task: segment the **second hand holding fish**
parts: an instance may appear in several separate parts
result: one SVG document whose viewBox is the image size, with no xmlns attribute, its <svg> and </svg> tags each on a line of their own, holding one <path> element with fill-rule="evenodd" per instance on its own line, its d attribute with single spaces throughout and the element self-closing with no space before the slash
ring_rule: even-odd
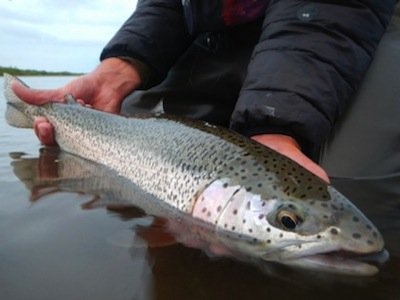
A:
<svg viewBox="0 0 400 300">
<path fill-rule="evenodd" d="M 123 99 L 141 85 L 141 80 L 138 72 L 132 64 L 121 59 L 115 58 L 109 58 L 100 63 L 95 70 L 72 81 L 63 87 L 52 90 L 38 90 L 29 88 L 18 82 L 13 83 L 13 89 L 16 95 L 28 103 L 35 105 L 41 105 L 50 101 L 57 102 L 63 102 L 65 94 L 72 94 L 81 104 L 92 106 L 94 109 L 119 114 L 121 105 Z M 253 135 L 252 139 L 290 158 L 327 182 L 329 182 L 329 178 L 323 169 L 302 153 L 299 145 L 292 137 L 278 134 L 263 134 L 254 136 Z M 45 117 L 39 117 L 35 120 L 34 129 L 36 134 L 41 142 L 46 145 L 55 145 L 54 133 L 54 129 Z"/>
</svg>

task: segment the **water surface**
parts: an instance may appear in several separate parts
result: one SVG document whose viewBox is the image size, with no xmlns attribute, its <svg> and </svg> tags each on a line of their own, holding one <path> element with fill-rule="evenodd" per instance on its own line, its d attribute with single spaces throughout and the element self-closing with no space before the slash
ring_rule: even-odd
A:
<svg viewBox="0 0 400 300">
<path fill-rule="evenodd" d="M 0 299 L 212 299 L 400 299 L 400 174 L 370 179 L 336 179 L 332 183 L 346 195 L 378 226 L 384 237 L 391 257 L 377 276 L 364 278 L 332 275 L 286 268 L 272 264 L 265 268 L 227 258 L 210 258 L 202 251 L 177 244 L 161 243 L 165 246 L 154 244 L 143 238 L 142 230 L 151 219 L 138 207 L 119 207 L 118 200 L 104 191 L 103 200 L 107 202 L 108 208 L 87 188 L 90 184 L 98 188 L 98 182 L 94 180 L 96 172 L 91 166 L 68 156 L 56 149 L 45 149 L 40 146 L 32 131 L 12 128 L 5 123 L 4 116 L 5 103 L 1 89 L 0 98 Z M 52 88 L 67 82 L 71 78 L 57 77 L 22 78 L 31 86 Z M 111 178 L 107 183 L 113 187 L 119 184 Z M 60 168 L 61 163 L 68 167 Z M 4 86 L 1 77 L 0 86 Z"/>
</svg>

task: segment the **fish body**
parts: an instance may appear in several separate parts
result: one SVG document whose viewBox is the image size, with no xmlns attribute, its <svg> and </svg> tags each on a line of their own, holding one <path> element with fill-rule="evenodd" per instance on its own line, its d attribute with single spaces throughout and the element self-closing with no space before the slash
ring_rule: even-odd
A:
<svg viewBox="0 0 400 300">
<path fill-rule="evenodd" d="M 377 267 L 354 259 L 339 257 L 339 253 L 350 253 L 354 256 L 374 254 L 383 250 L 384 241 L 376 227 L 345 197 L 325 182 L 285 156 L 236 133 L 201 121 L 188 120 L 160 115 L 132 118 L 123 117 L 82 107 L 68 96 L 66 103 L 51 103 L 41 106 L 29 105 L 18 99 L 10 87 L 15 77 L 5 75 L 5 94 L 7 101 L 6 120 L 10 125 L 20 127 L 31 127 L 36 116 L 45 116 L 55 128 L 55 137 L 58 144 L 64 151 L 107 166 L 123 178 L 132 182 L 165 204 L 213 227 L 220 242 L 231 251 L 271 261 L 329 271 L 361 275 L 370 275 L 377 272 Z"/>
</svg>

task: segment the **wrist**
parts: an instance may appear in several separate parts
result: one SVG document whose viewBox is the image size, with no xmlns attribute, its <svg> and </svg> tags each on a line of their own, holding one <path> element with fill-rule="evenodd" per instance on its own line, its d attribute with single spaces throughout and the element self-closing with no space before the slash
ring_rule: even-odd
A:
<svg viewBox="0 0 400 300">
<path fill-rule="evenodd" d="M 92 74 L 95 76 L 97 81 L 99 85 L 113 92 L 117 97 L 122 99 L 132 92 L 141 85 L 141 79 L 138 71 L 134 65 L 122 59 L 118 58 L 107 58 L 101 62 Z"/>
</svg>

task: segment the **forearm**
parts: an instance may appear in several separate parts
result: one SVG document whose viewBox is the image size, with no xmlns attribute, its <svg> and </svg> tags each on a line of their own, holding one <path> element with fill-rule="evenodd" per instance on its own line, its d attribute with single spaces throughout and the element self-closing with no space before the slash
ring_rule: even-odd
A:
<svg viewBox="0 0 400 300">
<path fill-rule="evenodd" d="M 266 133 L 280 133 L 294 137 L 305 153 L 315 159 L 320 146 L 329 133 L 337 118 L 344 109 L 354 93 L 369 65 L 378 42 L 382 36 L 396 1 L 381 1 L 374 4 L 370 1 L 339 1 L 307 2 L 309 5 L 304 5 L 304 1 L 292 1 L 282 0 L 272 2 L 266 14 L 262 33 L 258 44 L 255 48 L 248 70 L 248 74 L 232 117 L 232 128 L 246 135 L 252 135 Z"/>
<path fill-rule="evenodd" d="M 137 8 L 133 15 L 129 18 L 104 49 L 101 55 L 101 60 L 111 57 L 121 57 L 134 59 L 140 62 L 146 66 L 146 75 L 142 83 L 142 88 L 147 88 L 153 86 L 161 81 L 166 75 L 170 68 L 182 54 L 192 41 L 192 37 L 188 33 L 184 19 L 181 0 L 153 0 L 151 1 L 139 1 Z"/>
<path fill-rule="evenodd" d="M 124 97 L 141 85 L 141 77 L 137 69 L 134 64 L 123 59 L 119 58 L 108 58 L 103 60 L 93 72 L 91 76 L 94 76 L 99 86 L 102 86 L 105 90 L 107 89 L 112 91 L 122 97 Z"/>
</svg>

